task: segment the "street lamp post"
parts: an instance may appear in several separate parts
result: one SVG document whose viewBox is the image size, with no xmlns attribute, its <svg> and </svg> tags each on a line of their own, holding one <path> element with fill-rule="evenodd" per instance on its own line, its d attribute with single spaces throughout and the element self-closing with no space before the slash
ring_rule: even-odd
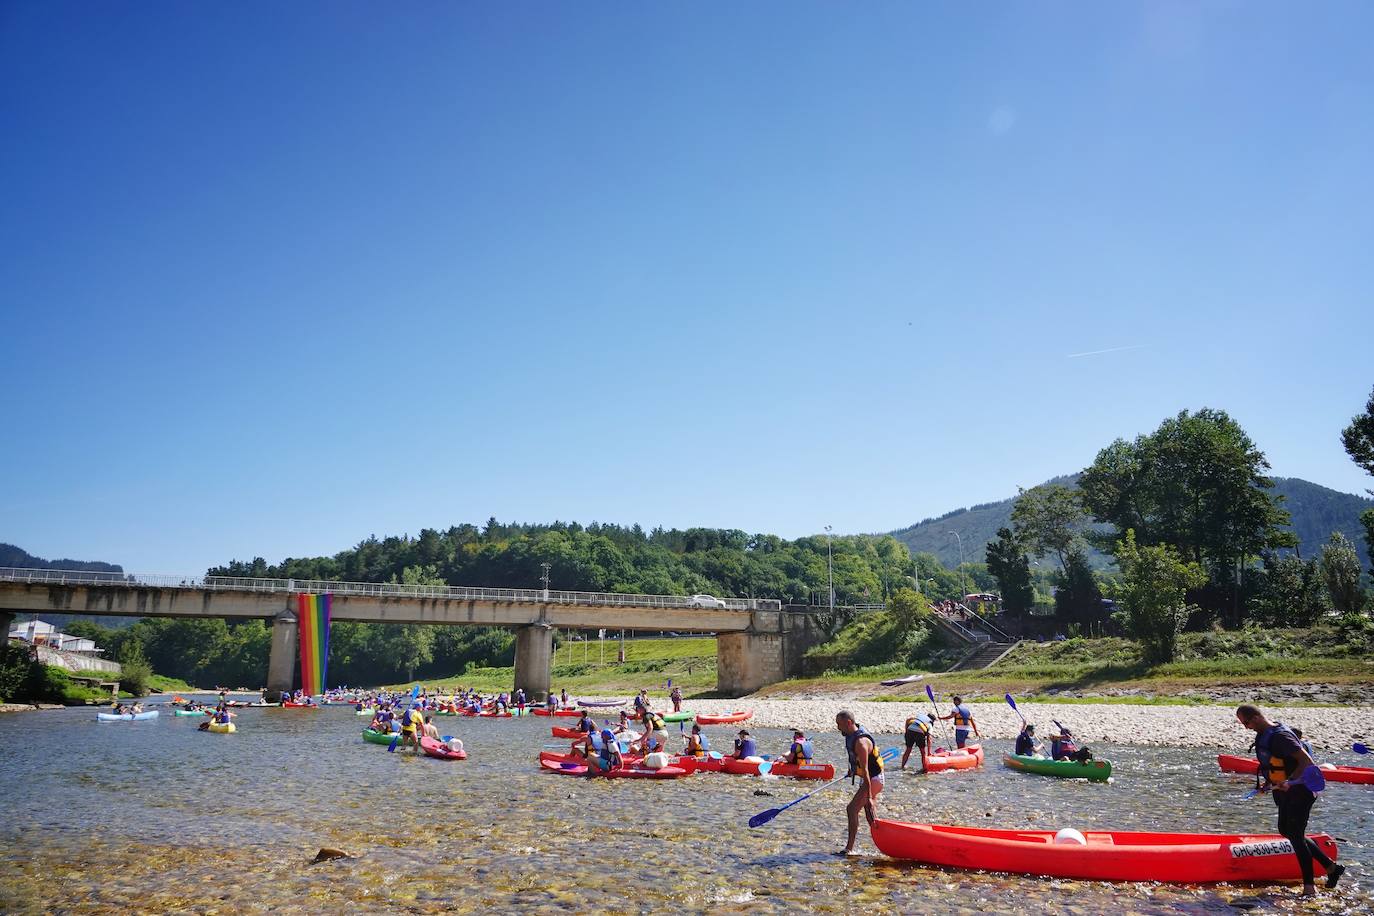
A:
<svg viewBox="0 0 1374 916">
<path fill-rule="evenodd" d="M 948 533 L 953 534 L 956 538 L 958 542 L 960 559 L 961 581 L 964 581 L 964 576 L 967 572 L 963 570 L 964 562 L 964 554 L 962 546 L 962 539 L 960 534 L 956 531 L 949 531 Z M 965 595 L 969 594 L 966 582 Z"/>
<path fill-rule="evenodd" d="M 826 524 L 825 529 L 827 536 L 827 555 L 828 577 L 829 605 L 829 609 L 833 622 L 833 616 L 835 608 L 835 595 L 833 583 L 833 558 L 831 544 L 831 535 L 832 527 Z"/>
<path fill-rule="evenodd" d="M 551 563 L 545 562 L 540 564 L 543 573 L 541 579 L 543 586 L 543 601 L 547 603 L 549 601 L 550 575 Z"/>
</svg>

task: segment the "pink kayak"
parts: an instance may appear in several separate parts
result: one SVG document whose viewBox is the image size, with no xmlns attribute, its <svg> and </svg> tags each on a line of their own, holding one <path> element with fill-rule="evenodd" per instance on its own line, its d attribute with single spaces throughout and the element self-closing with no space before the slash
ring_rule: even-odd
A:
<svg viewBox="0 0 1374 916">
<path fill-rule="evenodd" d="M 454 750 L 445 743 L 426 736 L 421 738 L 420 743 L 421 750 L 428 756 L 438 759 L 447 760 L 463 760 L 467 758 L 466 750 Z"/>
</svg>

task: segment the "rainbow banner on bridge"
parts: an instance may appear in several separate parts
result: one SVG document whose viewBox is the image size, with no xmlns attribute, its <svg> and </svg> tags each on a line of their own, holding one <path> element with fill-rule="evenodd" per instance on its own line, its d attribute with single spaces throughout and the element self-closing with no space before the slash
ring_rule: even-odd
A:
<svg viewBox="0 0 1374 916">
<path fill-rule="evenodd" d="M 297 594 L 297 614 L 300 654 L 302 691 L 311 696 L 318 696 L 324 692 L 328 655 L 330 625 L 331 595 Z"/>
</svg>

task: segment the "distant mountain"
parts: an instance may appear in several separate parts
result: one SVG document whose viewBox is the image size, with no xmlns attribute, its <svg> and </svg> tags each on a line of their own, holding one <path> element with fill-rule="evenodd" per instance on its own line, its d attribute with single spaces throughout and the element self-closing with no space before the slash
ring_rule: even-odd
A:
<svg viewBox="0 0 1374 916">
<path fill-rule="evenodd" d="M 0 567 L 7 567 L 29 569 L 54 569 L 122 573 L 124 569 L 120 565 L 94 561 L 79 561 L 68 559 L 46 560 L 29 554 L 20 548 L 6 543 L 0 543 Z"/>
<path fill-rule="evenodd" d="M 1273 493 L 1284 498 L 1282 505 L 1292 515 L 1291 527 L 1299 539 L 1302 557 L 1315 557 L 1332 532 L 1340 530 L 1357 548 L 1367 569 L 1371 562 L 1359 517 L 1366 510 L 1374 507 L 1374 499 L 1337 491 L 1299 478 L 1276 478 Z M 948 532 L 957 531 L 963 539 L 965 559 L 971 562 L 985 562 L 985 545 L 996 538 L 998 528 L 1009 527 L 1015 496 L 1001 501 L 959 509 L 891 533 L 914 551 L 934 554 L 947 566 L 954 567 L 959 561 L 958 540 Z M 1053 478 L 1049 483 L 1077 486 L 1077 474 Z M 1111 559 L 1093 550 L 1092 560 L 1095 566 L 1109 565 Z"/>
</svg>

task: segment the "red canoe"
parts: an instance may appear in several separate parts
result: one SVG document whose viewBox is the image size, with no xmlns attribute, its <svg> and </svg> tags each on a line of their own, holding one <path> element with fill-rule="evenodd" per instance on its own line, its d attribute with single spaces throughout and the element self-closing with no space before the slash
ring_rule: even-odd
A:
<svg viewBox="0 0 1374 916">
<path fill-rule="evenodd" d="M 879 819 L 872 825 L 872 837 L 879 850 L 890 857 L 955 868 L 1015 873 L 1068 879 L 1140 882 L 1194 883 L 1300 881 L 1300 867 L 1288 841 L 1279 835 L 1180 834 L 1131 832 L 1085 832 L 1086 845 L 1054 843 L 1055 832 L 1002 830 L 908 823 Z M 1329 836 L 1322 834 L 1312 837 L 1333 860 L 1337 855 L 1337 846 Z"/>
<path fill-rule="evenodd" d="M 426 736 L 421 738 L 420 743 L 421 750 L 428 756 L 438 759 L 449 760 L 463 760 L 467 758 L 466 750 L 457 751 L 453 750 L 445 743 Z"/>
<path fill-rule="evenodd" d="M 958 770 L 974 768 L 983 764 L 984 760 L 984 753 L 981 745 L 971 744 L 962 749 L 948 751 L 943 754 L 926 756 L 926 768 L 928 772 L 939 772 L 947 770 Z"/>
<path fill-rule="evenodd" d="M 612 778 L 671 779 L 691 775 L 695 771 L 671 765 L 657 769 L 652 769 L 635 766 L 626 766 L 603 773 L 597 772 L 590 775 Z M 560 762 L 545 758 L 540 760 L 541 768 L 564 775 L 581 776 L 589 776 L 587 765 L 568 762 Z"/>
<path fill-rule="evenodd" d="M 552 737 L 567 739 L 581 739 L 585 737 L 585 733 L 576 728 L 551 726 Z"/>
<path fill-rule="evenodd" d="M 530 710 L 534 715 L 541 716 L 578 717 L 582 717 L 582 712 L 578 710 L 566 709 L 551 711 L 543 707 L 536 707 Z"/>
<path fill-rule="evenodd" d="M 834 766 L 829 764 L 789 764 L 781 762 L 774 762 L 769 771 L 770 775 L 789 778 L 832 780 L 835 774 Z M 722 772 L 738 775 L 758 775 L 760 763 L 725 756 L 720 762 Z"/>
<path fill-rule="evenodd" d="M 311 703 L 301 703 L 285 701 L 281 704 L 283 708 L 310 708 L 312 709 L 319 708 L 317 704 Z"/>
<path fill-rule="evenodd" d="M 1374 785 L 1374 768 L 1350 766 L 1319 765 L 1327 782 L 1341 782 Z M 1218 755 L 1217 759 L 1219 767 L 1226 772 L 1248 774 L 1255 774 L 1258 770 L 1258 762 L 1256 758 L 1233 755 Z"/>
<path fill-rule="evenodd" d="M 737 711 L 729 714 L 719 715 L 713 715 L 697 714 L 696 719 L 697 724 L 704 725 L 732 724 L 746 721 L 752 717 L 753 710 Z"/>
</svg>

